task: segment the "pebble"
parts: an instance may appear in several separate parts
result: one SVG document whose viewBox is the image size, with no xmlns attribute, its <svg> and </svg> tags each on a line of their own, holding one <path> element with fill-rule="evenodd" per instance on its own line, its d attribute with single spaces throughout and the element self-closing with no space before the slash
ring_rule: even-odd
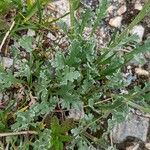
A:
<svg viewBox="0 0 150 150">
<path fill-rule="evenodd" d="M 148 71 L 141 68 L 135 68 L 135 73 L 140 76 L 149 76 L 149 72 Z"/>
<path fill-rule="evenodd" d="M 8 95 L 4 95 L 4 101 L 8 101 L 9 100 L 9 96 Z"/>
<path fill-rule="evenodd" d="M 75 110 L 77 109 L 70 110 L 68 118 L 73 118 L 75 120 L 79 120 L 83 118 L 84 118 L 85 113 L 83 109 L 83 108 L 80 110 Z"/>
<path fill-rule="evenodd" d="M 57 17 L 61 17 L 62 16 L 68 12 L 69 12 L 69 1 L 67 0 L 58 0 L 60 1 L 55 1 L 49 4 L 54 8 L 54 9 L 57 13 L 58 11 L 57 16 Z M 62 19 L 69 27 L 70 25 L 70 16 L 68 15 L 62 18 Z"/>
<path fill-rule="evenodd" d="M 142 25 L 138 25 L 134 26 L 130 33 L 133 34 L 135 34 L 139 37 L 138 42 L 141 42 L 142 41 L 145 29 L 144 28 Z"/>
<path fill-rule="evenodd" d="M 5 68 L 10 68 L 13 64 L 13 59 L 7 57 L 3 57 L 2 60 L 4 69 Z"/>
<path fill-rule="evenodd" d="M 52 40 L 56 40 L 56 37 L 50 32 L 48 32 L 47 37 L 51 39 Z"/>
<path fill-rule="evenodd" d="M 136 2 L 134 6 L 134 9 L 138 10 L 142 10 L 143 7 L 141 3 L 140 2 Z"/>
<path fill-rule="evenodd" d="M 123 5 L 118 9 L 117 14 L 120 15 L 124 14 L 127 10 L 127 7 L 124 5 Z"/>
<path fill-rule="evenodd" d="M 27 35 L 32 37 L 36 35 L 34 30 L 30 29 L 28 29 Z"/>
<path fill-rule="evenodd" d="M 113 12 L 116 8 L 116 7 L 112 5 L 108 7 L 107 11 L 109 14 L 113 14 Z"/>
<path fill-rule="evenodd" d="M 150 143 L 146 143 L 145 146 L 148 150 L 150 150 Z"/>
<path fill-rule="evenodd" d="M 129 119 L 130 120 L 127 120 L 121 123 L 115 125 L 114 130 L 113 128 L 112 134 L 113 142 L 116 143 L 121 143 L 129 137 L 134 137 L 138 139 L 144 141 L 142 142 L 146 142 L 147 138 L 148 131 L 149 127 L 149 118 L 145 118 L 134 114 L 132 113 Z"/>
<path fill-rule="evenodd" d="M 111 18 L 109 22 L 109 26 L 110 25 L 113 27 L 119 28 L 121 26 L 122 16 L 116 16 L 118 17 Z"/>
</svg>

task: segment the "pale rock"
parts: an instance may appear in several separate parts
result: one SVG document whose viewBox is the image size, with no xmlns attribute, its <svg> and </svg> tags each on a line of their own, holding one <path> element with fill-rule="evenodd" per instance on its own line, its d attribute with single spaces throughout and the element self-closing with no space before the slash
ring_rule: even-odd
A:
<svg viewBox="0 0 150 150">
<path fill-rule="evenodd" d="M 60 1 L 55 1 L 51 3 L 50 4 L 51 8 L 52 6 L 53 8 L 57 13 L 57 17 L 62 17 L 64 15 L 69 12 L 69 0 L 58 0 Z M 62 19 L 69 27 L 70 25 L 70 16 L 68 15 L 62 18 Z"/>
<path fill-rule="evenodd" d="M 119 27 L 118 28 L 121 26 L 122 16 L 118 16 L 110 19 L 109 24 L 113 27 L 117 27 L 115 28 Z"/>
<path fill-rule="evenodd" d="M 150 150 L 150 143 L 146 143 L 145 146 L 148 150 Z"/>
<path fill-rule="evenodd" d="M 114 143 L 121 143 L 129 137 L 134 137 L 144 142 L 146 142 L 147 138 L 147 136 L 149 129 L 149 118 L 147 118 L 140 116 L 136 115 L 133 113 L 131 113 L 129 118 L 125 121 L 121 123 L 116 123 L 116 124 L 112 131 L 112 138 Z"/>
<path fill-rule="evenodd" d="M 134 26 L 132 30 L 129 32 L 132 34 L 134 34 L 138 36 L 139 37 L 138 42 L 141 42 L 144 34 L 145 29 L 144 28 L 142 25 L 138 25 Z"/>
<path fill-rule="evenodd" d="M 34 30 L 30 29 L 28 29 L 27 35 L 32 37 L 36 35 Z"/>
<path fill-rule="evenodd" d="M 113 14 L 113 11 L 116 7 L 112 5 L 110 5 L 107 10 L 107 11 L 109 14 Z"/>
<path fill-rule="evenodd" d="M 47 37 L 51 39 L 52 40 L 56 40 L 56 37 L 50 32 L 48 32 Z"/>
<path fill-rule="evenodd" d="M 2 63 L 4 68 L 10 68 L 13 64 L 13 59 L 7 57 L 3 57 L 2 59 Z"/>
<path fill-rule="evenodd" d="M 133 69 L 132 68 L 131 65 L 128 65 L 127 68 L 129 70 Z"/>
<path fill-rule="evenodd" d="M 82 107 L 80 110 L 74 109 L 70 110 L 69 113 L 68 119 L 69 118 L 73 118 L 75 120 L 79 120 L 83 118 L 84 118 L 85 113 Z"/>
<path fill-rule="evenodd" d="M 143 7 L 141 3 L 140 2 L 136 2 L 134 6 L 134 9 L 138 10 L 142 10 Z"/>
<path fill-rule="evenodd" d="M 124 5 L 123 5 L 118 9 L 117 14 L 120 15 L 124 14 L 127 10 L 127 7 Z"/>
<path fill-rule="evenodd" d="M 9 100 L 9 96 L 8 95 L 4 95 L 4 101 L 8 101 Z"/>
<path fill-rule="evenodd" d="M 140 67 L 139 68 L 135 68 L 135 73 L 140 76 L 149 76 L 149 72 L 147 70 L 143 69 Z"/>
<path fill-rule="evenodd" d="M 123 94 L 129 94 L 129 91 L 125 89 L 120 89 L 120 93 Z"/>
</svg>

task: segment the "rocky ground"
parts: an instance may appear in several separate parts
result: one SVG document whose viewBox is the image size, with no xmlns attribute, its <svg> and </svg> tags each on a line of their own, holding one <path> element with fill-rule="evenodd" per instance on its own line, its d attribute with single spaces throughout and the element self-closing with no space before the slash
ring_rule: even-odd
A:
<svg viewBox="0 0 150 150">
<path fill-rule="evenodd" d="M 149 127 L 150 119 L 150 114 L 144 114 L 135 110 L 131 110 L 131 116 L 128 121 L 123 122 L 123 123 L 116 125 L 111 135 L 113 142 L 117 144 L 120 150 L 143 150 L 150 149 L 150 131 Z M 105 47 L 110 40 L 112 34 L 116 31 L 121 32 L 133 19 L 139 12 L 142 8 L 144 4 L 147 0 L 108 0 L 109 2 L 108 10 L 107 11 L 108 13 L 106 17 L 103 21 L 101 26 L 97 29 L 97 35 L 96 33 L 97 40 L 99 47 Z M 149 81 L 150 75 L 150 53 L 140 55 L 140 59 L 136 59 L 132 62 L 128 64 L 127 69 L 124 74 L 126 76 L 132 76 L 132 77 L 136 76 L 138 80 L 143 80 L 143 76 L 147 80 L 145 81 Z M 146 39 L 150 37 L 150 14 L 148 14 L 141 23 L 134 27 L 130 34 L 137 34 L 139 37 L 139 43 Z M 54 15 L 57 17 L 62 15 L 69 11 L 69 7 L 68 0 L 58 0 L 46 8 L 48 10 L 55 11 Z M 67 46 L 66 37 L 63 35 L 60 36 L 61 33 L 53 34 L 50 32 L 44 37 L 49 41 L 59 41 L 59 45 L 65 49 Z M 83 7 L 91 7 L 94 12 L 98 5 L 99 1 L 97 0 L 81 0 Z M 10 67 L 13 63 L 13 61 L 8 55 L 1 58 L 6 69 Z M 0 105 L 4 98 L 6 102 L 9 98 L 9 94 L 5 93 L 0 93 Z M 35 35 L 34 31 L 28 30 L 27 34 L 31 36 Z M 63 19 L 69 26 L 69 18 L 68 16 Z M 130 46 L 129 48 L 124 51 L 130 50 Z M 62 39 L 60 41 L 59 35 Z M 25 55 L 22 51 L 22 55 Z M 91 29 L 87 29 L 87 31 Z M 17 43 L 16 44 L 17 47 Z"/>
<path fill-rule="evenodd" d="M 117 124 L 112 132 L 112 142 L 117 144 L 119 150 L 146 150 L 150 149 L 150 130 L 149 126 L 150 120 L 150 115 L 148 114 L 144 114 L 135 110 L 131 110 L 131 117 L 126 121 L 120 124 Z M 142 11 L 143 6 L 146 2 L 146 0 L 108 0 L 109 4 L 107 12 L 108 12 L 107 16 L 103 20 L 102 25 L 97 29 L 96 36 L 97 42 L 100 48 L 101 47 L 105 47 L 110 40 L 110 39 L 112 35 L 115 31 L 121 32 L 124 28 L 128 26 L 129 24 L 140 11 L 141 9 Z M 123 74 L 126 76 L 132 76 L 132 78 L 135 74 L 138 78 L 138 80 L 143 80 L 143 76 L 149 80 L 145 80 L 149 82 L 150 70 L 150 53 L 147 53 L 140 56 L 140 59 L 136 59 L 128 64 L 126 72 Z M 150 32 L 150 14 L 146 16 L 142 22 L 134 27 L 130 34 L 137 34 L 139 37 L 139 42 L 141 42 L 146 39 L 149 38 Z M 60 14 L 57 15 L 61 15 L 60 16 L 69 11 L 69 5 L 67 0 L 60 0 L 56 2 L 54 2 L 54 7 L 55 7 L 59 10 Z M 99 1 L 97 0 L 81 0 L 83 7 L 90 7 L 94 12 L 98 5 Z M 67 17 L 63 20 L 69 25 L 69 18 Z M 88 27 L 85 33 L 89 31 Z M 126 51 L 130 50 L 130 46 L 127 50 Z M 133 72 L 134 69 L 134 74 Z"/>
</svg>

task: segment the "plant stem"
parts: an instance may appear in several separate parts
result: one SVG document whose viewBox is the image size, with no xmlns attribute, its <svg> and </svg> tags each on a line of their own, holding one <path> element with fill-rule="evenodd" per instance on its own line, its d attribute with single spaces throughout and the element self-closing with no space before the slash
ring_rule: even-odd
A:
<svg viewBox="0 0 150 150">
<path fill-rule="evenodd" d="M 110 48 L 114 48 L 115 47 L 120 43 L 122 39 L 126 37 L 135 25 L 136 25 L 147 15 L 150 10 L 150 0 L 144 5 L 144 6 L 142 10 L 140 12 L 135 18 L 123 32 L 118 36 L 117 37 L 114 42 L 110 45 Z"/>
<path fill-rule="evenodd" d="M 4 45 L 6 40 L 9 35 L 15 24 L 15 21 L 13 21 L 12 26 L 11 24 L 10 28 L 5 35 L 0 46 L 0 53 L 3 46 Z"/>
<path fill-rule="evenodd" d="M 6 133 L 0 133 L 0 137 L 12 136 L 21 135 L 33 134 L 37 135 L 38 133 L 35 131 L 20 131 L 22 132 L 18 132 Z"/>
<path fill-rule="evenodd" d="M 96 105 L 101 104 L 112 100 L 112 98 L 109 98 L 95 103 L 93 104 Z M 89 105 L 85 105 L 84 108 L 89 107 L 91 107 Z"/>
<path fill-rule="evenodd" d="M 74 24 L 75 18 L 74 17 L 74 13 L 73 0 L 69 0 L 70 14 L 70 22 L 71 30 L 74 31 Z"/>
</svg>

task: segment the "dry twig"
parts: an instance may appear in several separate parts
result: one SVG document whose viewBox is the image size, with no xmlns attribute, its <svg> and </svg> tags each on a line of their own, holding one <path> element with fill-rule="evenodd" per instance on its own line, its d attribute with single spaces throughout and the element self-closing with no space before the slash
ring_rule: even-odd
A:
<svg viewBox="0 0 150 150">
<path fill-rule="evenodd" d="M 35 131 L 22 131 L 20 132 L 16 132 L 4 133 L 0 133 L 0 137 L 13 136 L 21 135 L 34 134 L 36 135 L 39 134 Z"/>
<path fill-rule="evenodd" d="M 13 28 L 15 24 L 15 21 L 13 21 L 12 26 L 11 24 L 10 28 L 5 35 L 0 46 L 0 53 L 3 46 L 4 45 L 7 38 Z"/>
</svg>

